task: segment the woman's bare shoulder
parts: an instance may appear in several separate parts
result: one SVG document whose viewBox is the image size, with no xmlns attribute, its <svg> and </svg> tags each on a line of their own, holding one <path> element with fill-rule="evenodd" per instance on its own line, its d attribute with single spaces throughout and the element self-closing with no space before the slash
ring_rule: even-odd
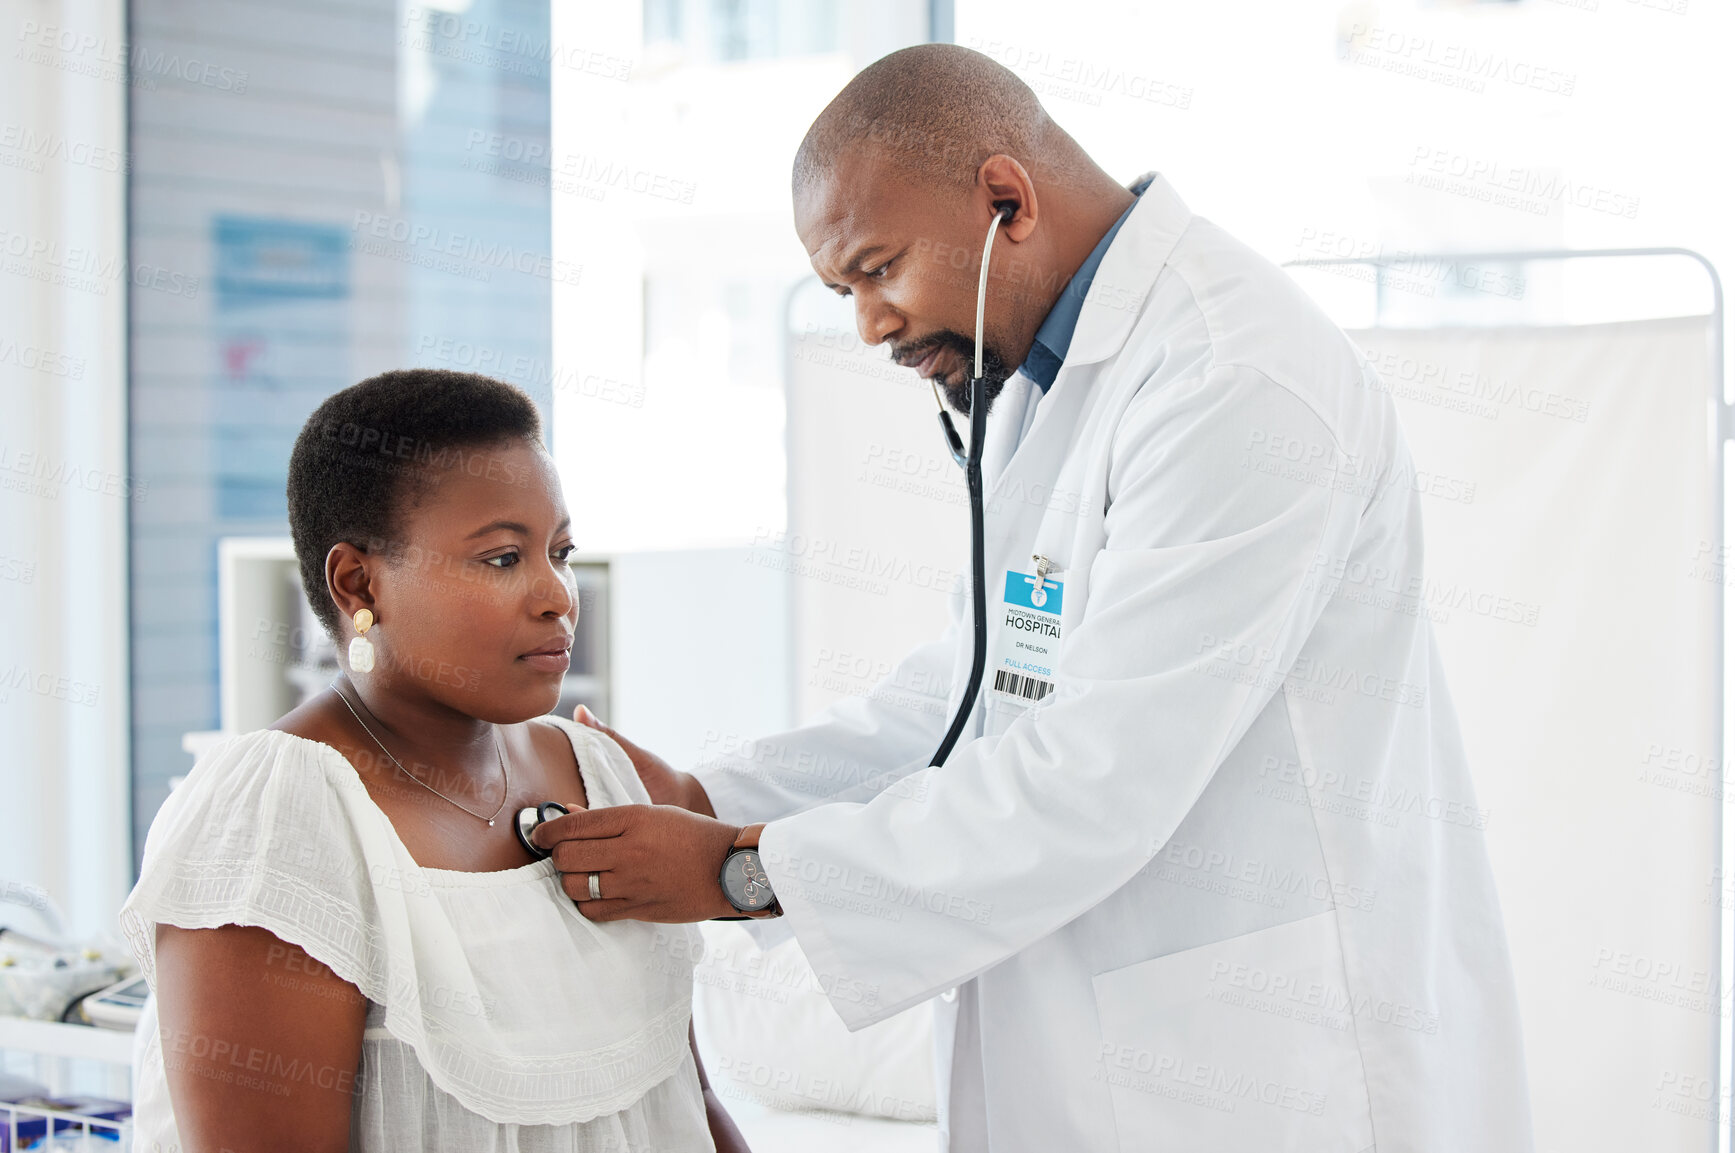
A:
<svg viewBox="0 0 1735 1153">
<path fill-rule="evenodd" d="M 576 790 L 576 794 L 587 807 L 590 803 L 578 757 L 579 744 L 565 725 L 558 723 L 560 719 L 551 715 L 532 719 L 524 724 L 524 729 L 538 764 L 547 775 L 549 785 Z"/>
<path fill-rule="evenodd" d="M 272 724 L 271 729 L 336 747 L 343 741 L 344 733 L 331 692 L 322 692 L 305 701 Z"/>
</svg>

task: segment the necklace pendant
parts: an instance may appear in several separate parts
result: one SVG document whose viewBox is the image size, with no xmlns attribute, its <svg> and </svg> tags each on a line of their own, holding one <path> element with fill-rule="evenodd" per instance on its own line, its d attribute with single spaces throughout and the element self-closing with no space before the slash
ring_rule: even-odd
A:
<svg viewBox="0 0 1735 1153">
<path fill-rule="evenodd" d="M 489 827 L 495 827 L 495 820 L 491 818 L 488 822 Z"/>
</svg>

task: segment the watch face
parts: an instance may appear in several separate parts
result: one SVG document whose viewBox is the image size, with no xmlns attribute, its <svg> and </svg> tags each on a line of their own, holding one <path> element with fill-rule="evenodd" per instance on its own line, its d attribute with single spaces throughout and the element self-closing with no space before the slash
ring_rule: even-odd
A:
<svg viewBox="0 0 1735 1153">
<path fill-rule="evenodd" d="M 768 908 L 774 899 L 770 881 L 763 868 L 756 850 L 741 850 L 731 854 L 726 861 L 722 876 L 722 883 L 726 896 L 735 907 L 744 912 L 756 912 Z"/>
</svg>

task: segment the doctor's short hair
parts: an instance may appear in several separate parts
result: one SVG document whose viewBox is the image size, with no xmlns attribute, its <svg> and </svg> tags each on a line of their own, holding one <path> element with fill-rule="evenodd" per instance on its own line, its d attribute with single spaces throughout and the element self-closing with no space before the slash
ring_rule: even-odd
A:
<svg viewBox="0 0 1735 1153">
<path fill-rule="evenodd" d="M 288 516 L 303 589 L 316 616 L 334 640 L 342 638 L 344 623 L 327 587 L 324 564 L 332 546 L 345 541 L 366 552 L 398 539 L 403 512 L 430 486 L 433 473 L 467 451 L 517 441 L 542 442 L 541 418 L 532 399 L 517 387 L 480 374 L 417 368 L 384 372 L 330 395 L 316 408 L 297 437 L 289 461 L 287 486 Z"/>
<path fill-rule="evenodd" d="M 1049 118 L 1033 90 L 1013 72 L 986 55 L 956 44 L 921 44 L 890 53 L 858 73 L 817 117 L 799 148 L 794 162 L 793 183 L 796 192 L 827 174 L 846 150 L 864 142 L 919 180 L 945 185 L 971 185 L 983 160 L 1002 152 L 1033 168 L 1041 166 L 1058 143 L 1078 148 Z"/>
</svg>

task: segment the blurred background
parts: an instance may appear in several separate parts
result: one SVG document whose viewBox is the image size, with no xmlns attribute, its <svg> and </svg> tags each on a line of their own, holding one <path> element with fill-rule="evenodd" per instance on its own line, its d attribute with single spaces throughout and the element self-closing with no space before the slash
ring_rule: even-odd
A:
<svg viewBox="0 0 1735 1153">
<path fill-rule="evenodd" d="M 1626 717 L 1612 733 L 1556 716 L 1514 761 L 1496 671 L 1532 652 L 1481 620 L 1448 638 L 1505 899 L 1527 1002 L 1540 1148 L 1728 1148 L 1728 888 L 1723 828 L 1722 295 L 1700 259 L 1664 254 L 1558 261 L 1559 250 L 1689 248 L 1713 268 L 1735 268 L 1731 77 L 1735 9 L 1706 0 L 1074 0 L 573 0 L 0 0 L 0 852 L 0 924 L 80 942 L 111 938 L 153 815 L 213 735 L 261 727 L 329 678 L 331 657 L 293 582 L 282 483 L 291 440 L 319 399 L 372 373 L 409 364 L 478 371 L 519 384 L 541 405 L 580 540 L 585 634 L 562 709 L 582 701 L 679 766 L 740 749 L 844 695 L 873 693 L 902 652 L 937 632 L 968 547 L 962 484 L 934 435 L 927 390 L 858 340 L 848 306 L 817 287 L 790 221 L 789 164 L 806 126 L 857 69 L 905 44 L 948 40 L 986 52 L 1029 82 L 1054 118 L 1121 180 L 1158 169 L 1191 207 L 1295 274 L 1338 321 L 1354 331 L 1653 332 L 1619 325 L 1697 317 L 1671 344 L 1641 344 L 1612 397 L 1674 403 L 1681 419 L 1648 427 L 1586 376 L 1614 353 L 1550 359 L 1552 412 L 1585 427 L 1581 486 L 1524 504 L 1531 464 L 1567 451 L 1527 398 L 1434 372 L 1402 397 L 1419 450 L 1457 451 L 1427 423 L 1450 405 L 1482 405 L 1481 443 L 1449 476 L 1476 498 L 1440 503 L 1434 554 L 1459 559 L 1562 527 L 1550 561 L 1620 575 L 1593 606 L 1534 571 L 1504 573 L 1502 590 L 1571 634 L 1664 636 L 1674 649 L 1608 654 L 1598 715 Z M 887 1149 L 930 1132 L 919 1020 L 854 1051 L 815 995 L 806 1024 L 836 1058 L 904 1077 L 846 1100 L 791 1101 L 737 1078 L 742 1109 L 827 1114 L 820 1145 Z M 700 1006 L 749 1071 L 815 1060 L 765 1021 L 775 997 Z M 120 1052 L 0 1030 L 0 1043 L 66 1063 Z M 1394 383 L 1434 354 L 1390 336 L 1367 345 Z M 1660 546 L 1595 524 L 1643 523 L 1659 504 L 1683 513 Z M 1636 549 L 1659 562 L 1634 576 L 1619 566 Z"/>
</svg>

